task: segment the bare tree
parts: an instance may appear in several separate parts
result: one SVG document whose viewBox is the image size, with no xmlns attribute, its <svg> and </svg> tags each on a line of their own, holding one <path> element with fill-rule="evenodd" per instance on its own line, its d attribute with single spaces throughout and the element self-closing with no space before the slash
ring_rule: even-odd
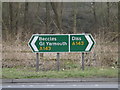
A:
<svg viewBox="0 0 120 90">
<path fill-rule="evenodd" d="M 109 17 L 110 13 L 110 6 L 108 1 L 107 4 L 107 25 L 109 28 L 109 22 L 110 20 L 109 21 L 110 15 Z"/>
<path fill-rule="evenodd" d="M 76 27 L 76 23 L 77 11 L 77 4 L 78 3 L 74 2 L 73 13 L 73 17 L 74 15 L 73 20 L 73 32 L 74 34 L 77 33 Z"/>
<path fill-rule="evenodd" d="M 18 29 L 18 25 L 19 17 L 19 3 L 16 3 L 15 6 L 15 31 L 19 30 Z"/>
<path fill-rule="evenodd" d="M 25 6 L 24 15 L 24 29 L 27 30 L 28 26 L 28 18 L 27 20 L 28 16 L 28 2 L 25 2 Z"/>
<path fill-rule="evenodd" d="M 46 29 L 45 33 L 48 33 L 50 24 L 50 3 L 48 2 L 46 2 Z"/>
<path fill-rule="evenodd" d="M 62 33 L 62 14 L 63 8 L 62 10 L 63 4 L 63 2 L 51 2 L 51 5 L 54 12 L 55 16 L 56 23 L 59 30 L 57 31 L 60 33 Z"/>
<path fill-rule="evenodd" d="M 94 17 L 95 24 L 97 22 L 96 9 L 96 3 L 94 2 L 90 3 L 92 4 L 92 8 Z"/>
<path fill-rule="evenodd" d="M 10 22 L 9 23 L 9 28 L 11 32 L 13 29 L 13 3 L 11 2 L 9 2 L 9 18 Z"/>
</svg>

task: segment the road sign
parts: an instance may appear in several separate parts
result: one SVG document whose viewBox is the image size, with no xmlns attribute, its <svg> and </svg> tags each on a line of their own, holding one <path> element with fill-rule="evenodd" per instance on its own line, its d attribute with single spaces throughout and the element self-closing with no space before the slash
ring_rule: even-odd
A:
<svg viewBox="0 0 120 90">
<path fill-rule="evenodd" d="M 87 52 L 91 51 L 92 47 L 94 46 L 95 42 L 92 36 L 90 35 L 92 34 L 34 34 L 31 38 L 29 42 L 29 46 L 30 46 L 33 52 Z"/>
<path fill-rule="evenodd" d="M 69 42 L 68 38 L 69 40 L 68 35 L 58 35 L 46 34 L 44 35 L 33 35 L 31 39 L 30 40 L 29 45 L 33 51 L 34 52 L 68 52 L 69 50 L 69 44 L 68 40 Z"/>
<path fill-rule="evenodd" d="M 88 52 L 86 51 L 91 51 L 92 48 L 95 43 L 91 35 L 89 34 L 84 34 L 86 35 L 83 34 L 81 35 L 70 35 L 70 51 L 73 52 L 86 52 L 84 51 Z"/>
</svg>

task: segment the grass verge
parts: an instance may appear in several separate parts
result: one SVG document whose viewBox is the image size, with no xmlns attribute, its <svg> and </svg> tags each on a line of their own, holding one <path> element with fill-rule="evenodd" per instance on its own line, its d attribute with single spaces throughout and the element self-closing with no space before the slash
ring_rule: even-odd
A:
<svg viewBox="0 0 120 90">
<path fill-rule="evenodd" d="M 5 79 L 20 79 L 31 78 L 29 79 L 38 78 L 81 78 L 85 77 L 83 78 L 94 77 L 102 77 L 113 78 L 118 77 L 118 69 L 116 68 L 87 68 L 83 71 L 79 69 L 67 70 L 62 70 L 58 72 L 59 71 L 43 71 L 35 72 L 35 69 L 31 68 L 19 69 L 21 68 L 3 68 L 2 71 L 2 78 Z"/>
</svg>

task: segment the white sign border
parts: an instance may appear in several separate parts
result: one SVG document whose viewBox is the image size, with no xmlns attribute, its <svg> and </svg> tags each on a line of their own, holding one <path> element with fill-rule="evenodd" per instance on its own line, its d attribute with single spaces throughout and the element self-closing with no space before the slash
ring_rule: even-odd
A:
<svg viewBox="0 0 120 90">
<path fill-rule="evenodd" d="M 32 49 L 34 47 L 31 48 L 30 44 L 30 40 L 31 41 L 33 36 L 42 35 L 40 36 L 44 35 L 42 36 L 46 35 L 50 36 L 51 35 L 68 35 L 69 36 L 68 40 L 69 40 L 68 44 L 69 42 L 69 47 L 67 48 L 69 48 L 68 52 L 39 52 L 31 50 L 33 51 L 31 52 L 36 53 L 80 53 L 85 52 L 86 53 L 91 51 L 85 51 L 87 50 L 83 51 L 70 51 L 70 35 L 85 35 L 89 36 L 90 35 L 93 40 L 91 41 L 93 41 L 92 45 L 93 45 L 92 49 L 94 47 L 96 43 L 94 39 L 90 33 L 81 33 L 79 34 L 33 34 L 28 42 L 28 46 Z M 93 44 L 94 42 L 94 46 Z M 85 38 L 86 38 L 86 37 L 85 36 Z"/>
</svg>

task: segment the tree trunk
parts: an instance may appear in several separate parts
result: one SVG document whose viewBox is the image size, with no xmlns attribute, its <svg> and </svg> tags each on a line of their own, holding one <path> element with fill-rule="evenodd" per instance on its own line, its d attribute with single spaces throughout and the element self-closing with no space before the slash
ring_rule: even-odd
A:
<svg viewBox="0 0 120 90">
<path fill-rule="evenodd" d="M 95 24 L 97 22 L 96 11 L 95 2 L 93 2 L 92 5 L 93 12 Z"/>
<path fill-rule="evenodd" d="M 48 2 L 46 2 L 46 29 L 45 33 L 48 33 L 49 32 L 50 20 L 50 3 Z"/>
<path fill-rule="evenodd" d="M 61 35 L 62 31 L 62 12 L 63 2 L 51 2 L 51 5 L 55 15 L 55 18 L 58 29 L 58 33 L 60 33 Z"/>
<path fill-rule="evenodd" d="M 24 29 L 27 30 L 28 28 L 28 18 L 27 20 L 28 16 L 28 2 L 25 2 L 25 6 L 24 15 Z"/>
<path fill-rule="evenodd" d="M 74 34 L 77 33 L 76 26 L 76 20 L 77 12 L 76 8 L 77 10 L 77 5 L 76 4 L 78 3 L 74 2 L 74 6 L 73 13 L 74 16 L 73 21 L 73 32 Z"/>
<path fill-rule="evenodd" d="M 11 2 L 9 2 L 9 28 L 8 33 L 10 33 L 10 35 L 9 40 L 12 41 L 13 37 L 13 3 Z"/>
<path fill-rule="evenodd" d="M 15 21 L 15 31 L 16 29 L 15 35 L 18 29 L 18 25 L 19 15 L 19 3 L 16 4 L 16 8 Z"/>
<path fill-rule="evenodd" d="M 109 19 L 110 15 L 109 17 L 110 13 L 110 9 L 109 2 L 107 2 L 107 27 L 109 27 Z"/>
<path fill-rule="evenodd" d="M 9 28 L 12 33 L 13 30 L 13 5 L 12 4 L 14 3 L 10 2 L 9 3 L 9 16 L 10 22 L 9 26 L 10 24 Z"/>
</svg>

